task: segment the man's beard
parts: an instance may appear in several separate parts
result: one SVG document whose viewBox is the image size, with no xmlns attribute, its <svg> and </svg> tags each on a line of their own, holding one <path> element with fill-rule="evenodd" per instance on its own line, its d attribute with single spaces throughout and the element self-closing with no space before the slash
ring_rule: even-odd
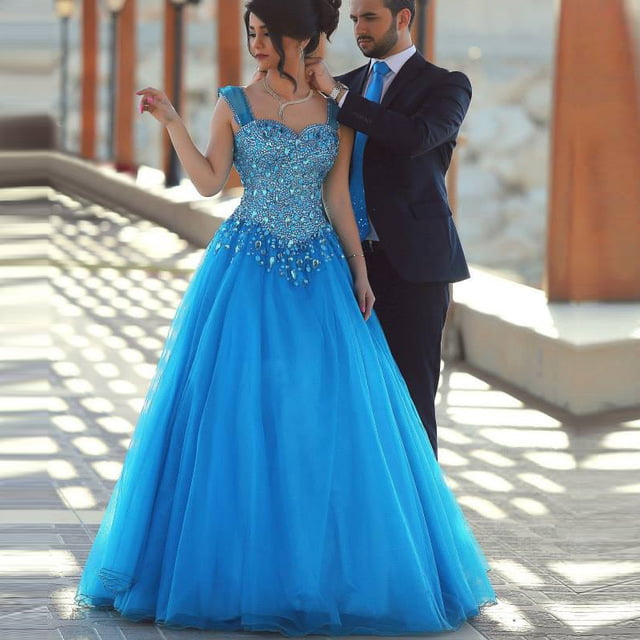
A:
<svg viewBox="0 0 640 640">
<path fill-rule="evenodd" d="M 366 53 L 363 50 L 363 53 L 366 57 L 380 59 L 384 58 L 394 48 L 398 41 L 398 34 L 394 23 L 392 23 L 390 27 L 380 40 L 374 42 L 374 47 Z"/>
</svg>

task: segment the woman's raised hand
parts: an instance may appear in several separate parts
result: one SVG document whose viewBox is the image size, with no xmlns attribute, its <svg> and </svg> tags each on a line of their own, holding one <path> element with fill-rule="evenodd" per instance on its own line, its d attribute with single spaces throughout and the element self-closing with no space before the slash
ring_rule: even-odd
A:
<svg viewBox="0 0 640 640">
<path fill-rule="evenodd" d="M 140 113 L 148 112 L 157 120 L 165 126 L 179 118 L 178 114 L 164 92 L 158 90 L 151 87 L 147 87 L 136 92 L 141 98 L 139 108 Z"/>
</svg>

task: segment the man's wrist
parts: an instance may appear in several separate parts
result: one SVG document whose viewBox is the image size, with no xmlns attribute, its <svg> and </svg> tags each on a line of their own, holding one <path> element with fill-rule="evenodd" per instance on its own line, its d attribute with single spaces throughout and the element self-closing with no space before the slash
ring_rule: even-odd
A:
<svg viewBox="0 0 640 640">
<path fill-rule="evenodd" d="M 326 95 L 330 98 L 335 101 L 339 104 L 347 91 L 348 91 L 348 87 L 340 82 L 336 82 L 336 83 L 330 92 Z"/>
<path fill-rule="evenodd" d="M 336 101 L 339 107 L 342 108 L 345 102 L 346 98 L 349 93 L 349 88 L 345 88 L 345 90 L 339 95 L 337 100 Z"/>
</svg>

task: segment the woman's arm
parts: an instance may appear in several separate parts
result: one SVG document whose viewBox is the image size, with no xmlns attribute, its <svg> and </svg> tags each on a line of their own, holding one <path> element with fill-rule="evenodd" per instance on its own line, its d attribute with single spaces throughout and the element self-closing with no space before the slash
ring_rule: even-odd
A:
<svg viewBox="0 0 640 640">
<path fill-rule="evenodd" d="M 339 130 L 340 142 L 338 154 L 335 163 L 325 180 L 323 196 L 326 211 L 341 243 L 353 277 L 356 294 L 360 308 L 366 320 L 370 317 L 375 298 L 369 284 L 364 256 L 350 196 L 348 176 L 354 137 L 353 130 L 341 125 Z"/>
<path fill-rule="evenodd" d="M 211 122 L 209 143 L 205 154 L 199 151 L 195 145 L 184 123 L 164 93 L 149 87 L 136 93 L 142 96 L 140 111 L 147 111 L 166 128 L 179 159 L 187 174 L 200 194 L 206 196 L 214 195 L 222 189 L 227 181 L 233 160 L 233 118 L 231 110 L 225 100 L 219 99 L 214 110 Z"/>
</svg>

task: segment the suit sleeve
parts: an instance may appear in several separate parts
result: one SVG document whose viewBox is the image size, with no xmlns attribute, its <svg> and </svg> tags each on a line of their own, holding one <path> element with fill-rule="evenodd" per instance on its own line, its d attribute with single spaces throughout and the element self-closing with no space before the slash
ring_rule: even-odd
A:
<svg viewBox="0 0 640 640">
<path fill-rule="evenodd" d="M 383 145 L 396 154 L 412 157 L 420 155 L 456 137 L 469 106 L 471 98 L 471 85 L 466 75 L 460 72 L 450 72 L 443 80 L 430 89 L 428 97 L 414 114 L 408 115 L 395 112 L 387 107 L 368 100 L 353 91 L 349 91 L 338 116 L 339 122 L 364 133 L 370 138 Z"/>
</svg>

